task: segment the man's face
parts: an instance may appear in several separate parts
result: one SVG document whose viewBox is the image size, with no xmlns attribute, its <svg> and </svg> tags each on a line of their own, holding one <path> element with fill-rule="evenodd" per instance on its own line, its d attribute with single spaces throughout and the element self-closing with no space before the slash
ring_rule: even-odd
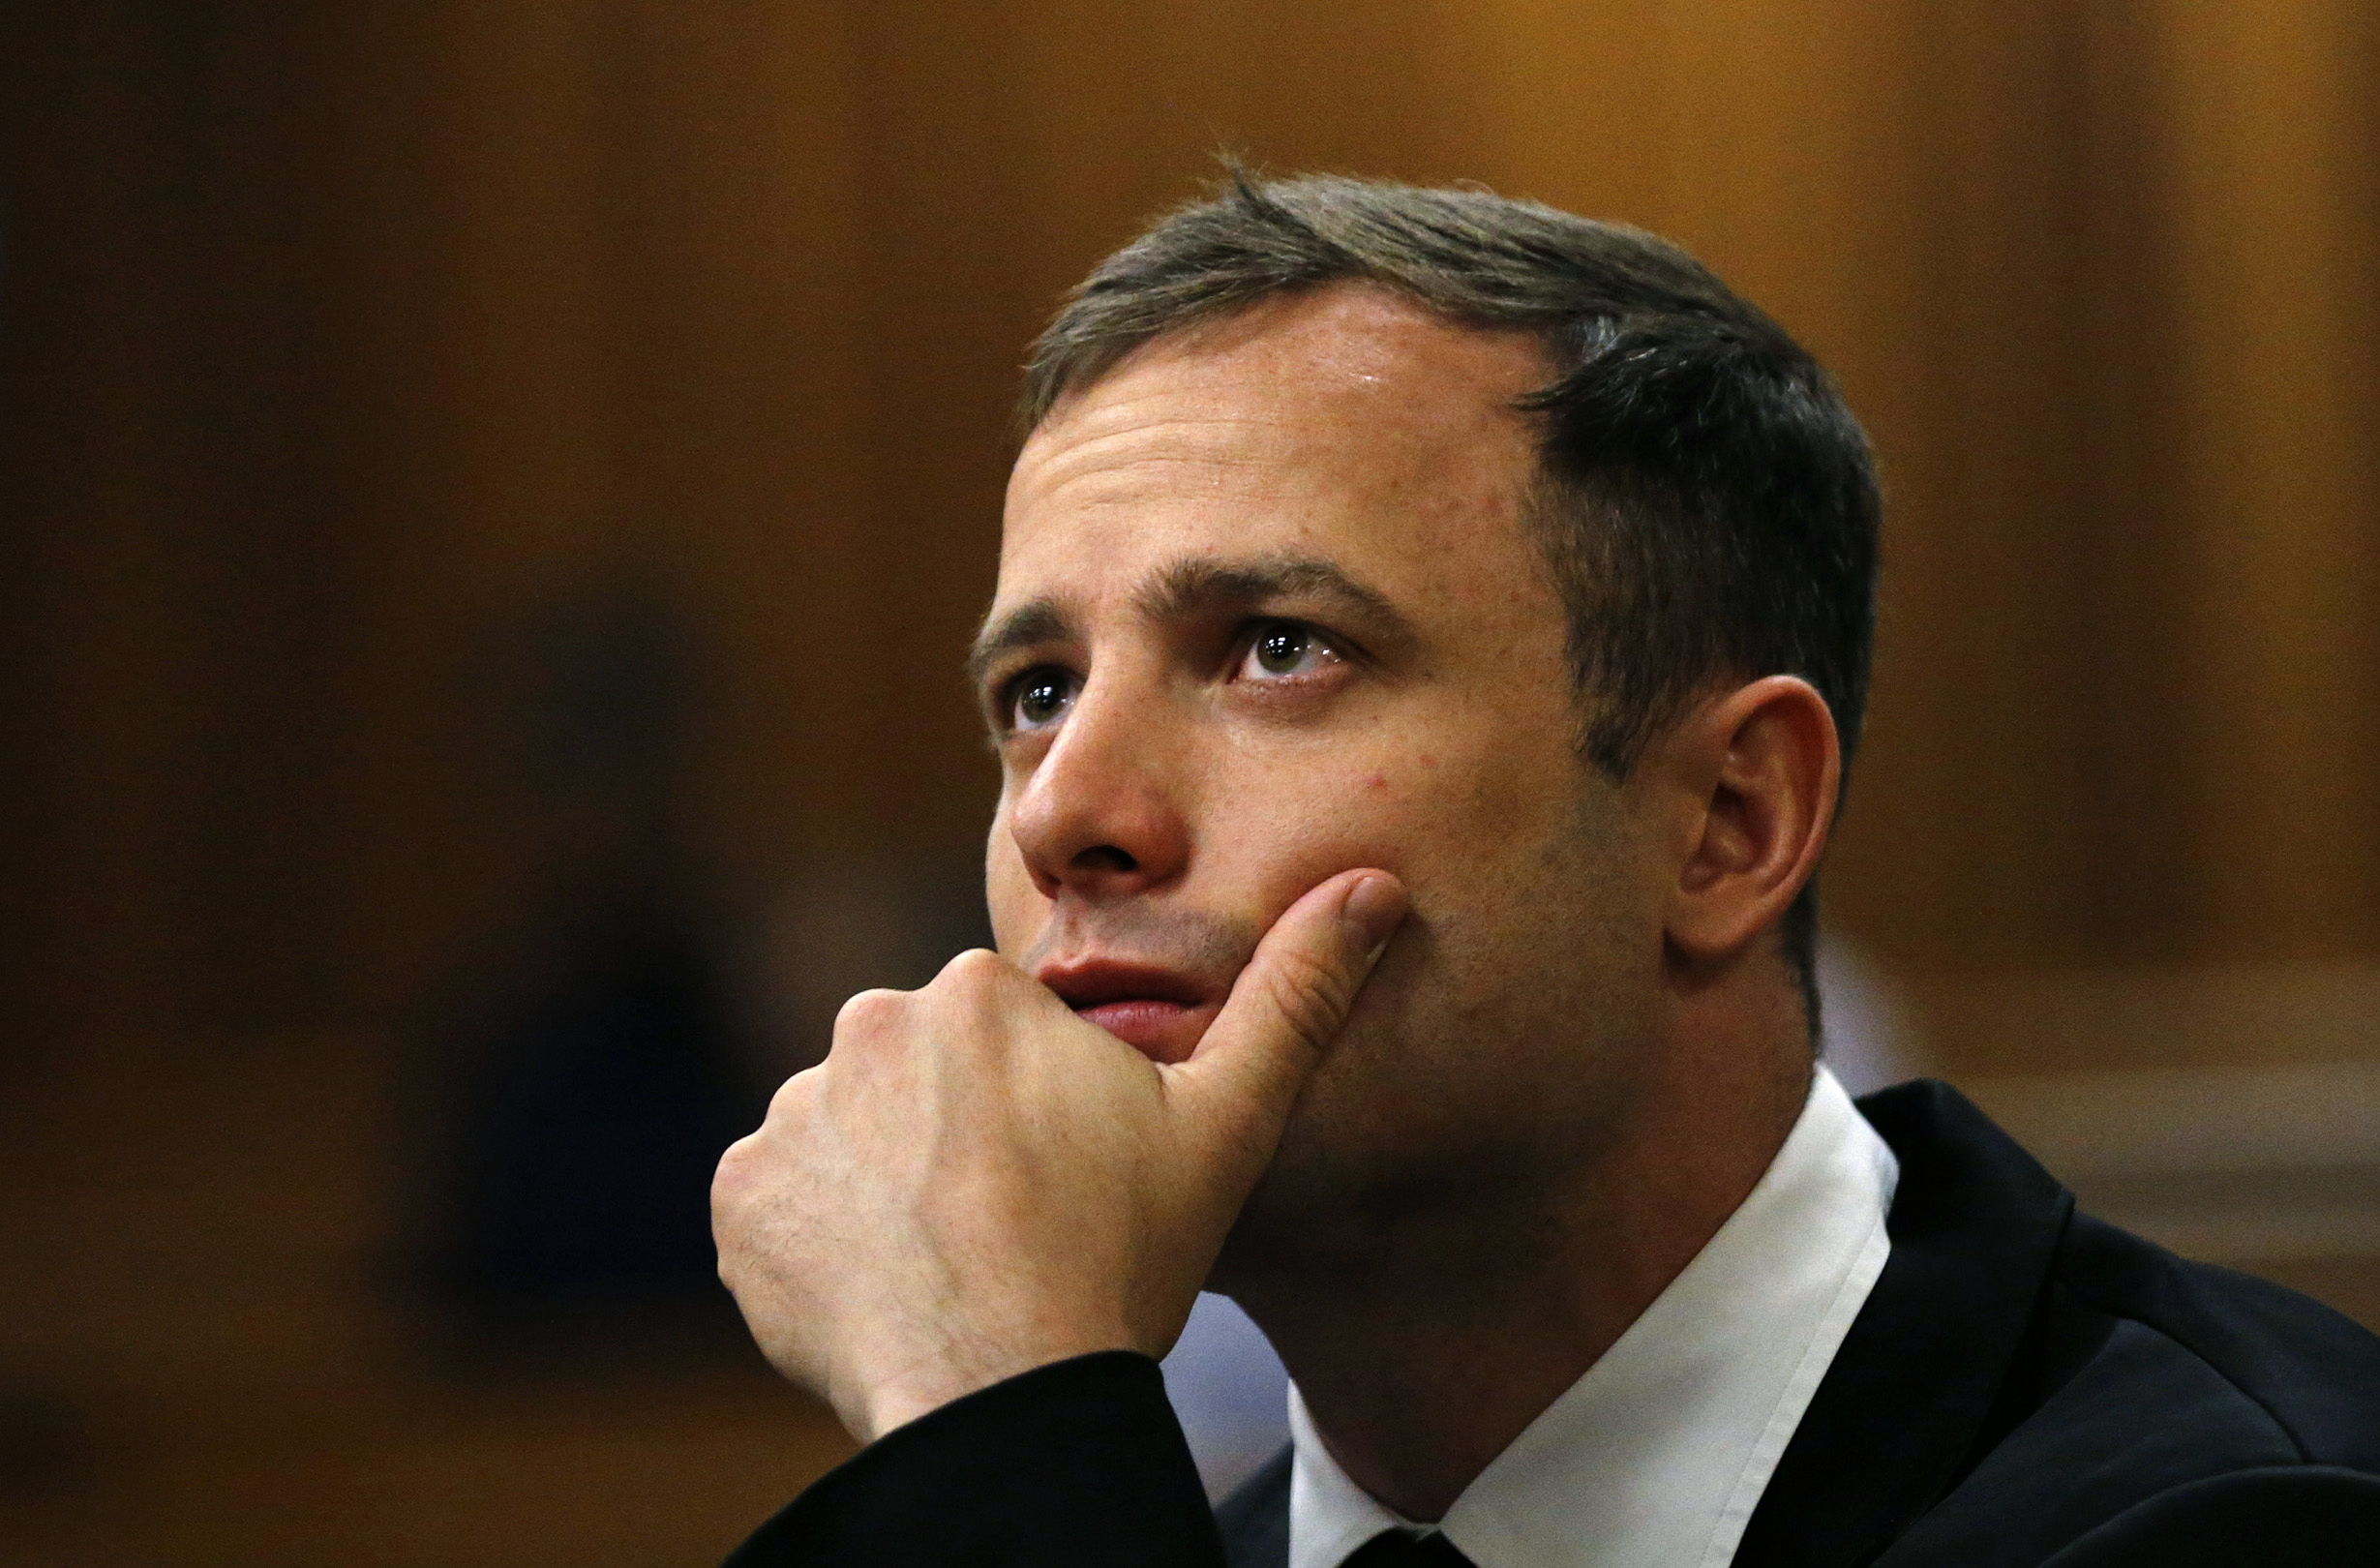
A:
<svg viewBox="0 0 2380 1568">
<path fill-rule="evenodd" d="M 1159 340 L 1062 406 L 1028 440 L 1009 484 L 998 588 L 978 658 L 1005 777 L 986 865 L 998 947 L 1086 1014 L 1160 1061 L 1188 1057 L 1269 923 L 1312 885 L 1346 867 L 1380 866 L 1404 880 L 1414 910 L 1301 1102 L 1242 1228 L 1294 1227 L 1524 1181 L 1580 1157 L 1582 1137 L 1623 1086 L 1660 967 L 1659 889 L 1630 798 L 1579 761 L 1561 607 L 1521 519 L 1533 434 L 1512 404 L 1547 376 L 1531 339 L 1457 329 L 1376 288 L 1342 286 L 1274 300 L 1222 323 Z"/>
</svg>

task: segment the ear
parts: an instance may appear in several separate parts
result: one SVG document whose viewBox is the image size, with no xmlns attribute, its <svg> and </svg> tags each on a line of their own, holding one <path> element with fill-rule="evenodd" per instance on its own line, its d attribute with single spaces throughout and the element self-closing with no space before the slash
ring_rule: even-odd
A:
<svg viewBox="0 0 2380 1568">
<path fill-rule="evenodd" d="M 1774 675 L 1712 697 L 1690 712 L 1657 746 L 1675 826 L 1676 875 L 1667 893 L 1665 936 L 1689 961 L 1709 962 L 1732 956 L 1779 920 L 1817 869 L 1834 814 L 1841 779 L 1841 745 L 1827 704 L 1805 679 Z"/>
</svg>

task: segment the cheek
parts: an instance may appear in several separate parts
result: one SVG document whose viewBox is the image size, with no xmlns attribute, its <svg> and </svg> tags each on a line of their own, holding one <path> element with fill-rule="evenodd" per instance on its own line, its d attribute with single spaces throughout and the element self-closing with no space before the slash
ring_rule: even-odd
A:
<svg viewBox="0 0 2380 1568">
<path fill-rule="evenodd" d="M 1359 776 L 1344 814 L 1352 827 L 1397 857 L 1378 861 L 1406 880 L 1418 913 L 1433 929 L 1437 976 L 1449 1001 L 1467 1007 L 1501 986 L 1500 974 L 1547 944 L 1565 949 L 1584 926 L 1621 914 L 1626 849 L 1618 821 L 1597 785 L 1564 749 L 1457 742 Z"/>
<path fill-rule="evenodd" d="M 1402 875 L 1410 863 L 1430 861 L 1466 822 L 1470 835 L 1480 832 L 1482 791 L 1475 759 L 1461 758 L 1453 769 L 1443 765 L 1437 752 L 1417 750 L 1391 737 L 1362 736 L 1289 749 L 1260 758 L 1242 755 L 1221 788 L 1209 790 L 1197 814 L 1201 847 L 1209 862 L 1248 867 L 1269 864 L 1313 874 L 1301 888 L 1354 865 L 1376 865 Z M 1502 797 L 1509 792 L 1500 785 L 1485 793 Z"/>
<path fill-rule="evenodd" d="M 1566 751 L 1538 756 L 1537 749 L 1501 735 L 1453 733 L 1455 724 L 1439 725 L 1431 745 L 1359 771 L 1348 779 L 1329 806 L 1329 814 L 1350 831 L 1393 849 L 1406 863 L 1387 866 L 1427 883 L 1508 879 L 1513 859 L 1532 858 L 1575 826 L 1582 780 Z"/>
<path fill-rule="evenodd" d="M 1368 749 L 1320 747 L 1263 760 L 1262 764 L 1238 770 L 1224 789 L 1210 791 L 1202 804 L 1200 839 L 1211 857 L 1226 861 L 1282 860 L 1317 870 L 1313 882 L 1358 863 L 1396 867 L 1381 856 L 1394 855 L 1405 840 L 1416 797 L 1395 763 Z"/>
</svg>

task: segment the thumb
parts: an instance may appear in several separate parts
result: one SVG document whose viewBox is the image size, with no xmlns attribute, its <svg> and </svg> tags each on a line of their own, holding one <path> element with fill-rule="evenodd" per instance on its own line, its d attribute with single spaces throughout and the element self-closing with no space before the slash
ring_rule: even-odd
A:
<svg viewBox="0 0 2380 1568">
<path fill-rule="evenodd" d="M 1310 890 L 1277 920 L 1233 985 L 1229 997 L 1190 1059 L 1172 1070 L 1179 1087 L 1189 1090 L 1201 1116 L 1220 1121 L 1215 1133 L 1246 1145 L 1259 1166 L 1269 1156 L 1297 1093 L 1345 1023 L 1358 992 L 1410 906 L 1402 883 L 1383 870 L 1360 869 L 1339 874 Z"/>
</svg>

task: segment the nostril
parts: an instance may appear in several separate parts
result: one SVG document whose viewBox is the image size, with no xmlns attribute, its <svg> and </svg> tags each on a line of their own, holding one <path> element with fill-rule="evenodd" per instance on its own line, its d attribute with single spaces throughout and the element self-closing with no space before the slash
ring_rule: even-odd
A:
<svg viewBox="0 0 2380 1568">
<path fill-rule="evenodd" d="M 1138 869 L 1138 861 L 1129 853 L 1116 846 L 1103 844 L 1093 846 L 1077 853 L 1071 860 L 1072 868 L 1079 871 L 1131 872 Z"/>
</svg>

